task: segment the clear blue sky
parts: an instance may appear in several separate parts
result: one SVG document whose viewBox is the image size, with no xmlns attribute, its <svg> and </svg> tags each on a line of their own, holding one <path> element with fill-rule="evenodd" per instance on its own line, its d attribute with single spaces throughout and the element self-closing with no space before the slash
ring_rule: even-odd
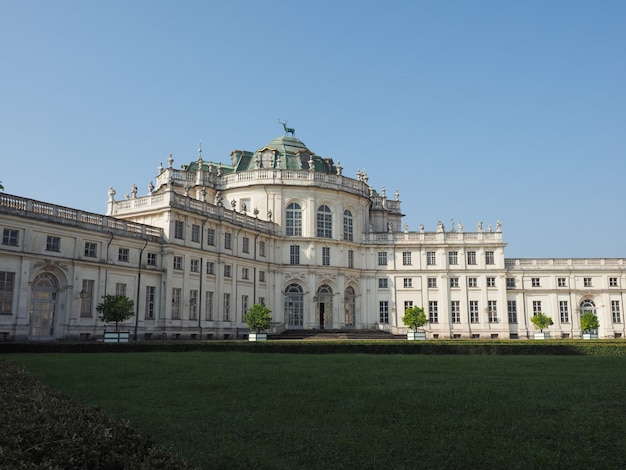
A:
<svg viewBox="0 0 626 470">
<path fill-rule="evenodd" d="M 0 2 L 0 176 L 5 192 L 104 214 L 109 185 L 122 197 L 135 182 L 144 196 L 158 166 L 173 152 L 176 168 L 196 158 L 198 141 L 202 141 L 204 160 L 228 162 L 231 149 L 256 150 L 284 132 L 276 120 L 287 119 L 297 135 L 314 153 L 342 162 L 346 176 L 364 168 L 377 191 L 385 186 L 390 195 L 398 188 L 409 229 L 435 230 L 438 220 L 461 222 L 472 232 L 480 219 L 487 225 L 502 220 L 507 257 L 626 257 L 626 1 L 615 1 L 355 1 L 130 1 L 4 0 Z"/>
</svg>

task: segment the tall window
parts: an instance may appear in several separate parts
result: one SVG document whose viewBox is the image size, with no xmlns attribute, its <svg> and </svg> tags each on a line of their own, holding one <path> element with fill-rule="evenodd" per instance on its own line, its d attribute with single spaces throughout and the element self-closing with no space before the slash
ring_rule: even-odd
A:
<svg viewBox="0 0 626 470">
<path fill-rule="evenodd" d="M 567 286 L 566 282 L 566 278 L 562 277 L 558 277 L 560 278 L 557 278 L 557 286 L 560 287 L 565 287 Z"/>
<path fill-rule="evenodd" d="M 469 303 L 470 323 L 479 323 L 479 310 L 478 301 L 472 299 Z"/>
<path fill-rule="evenodd" d="M 213 319 L 214 303 L 214 292 L 212 291 L 207 291 L 206 294 L 206 313 L 205 313 L 207 322 L 208 321 L 212 321 Z"/>
<path fill-rule="evenodd" d="M 216 263 L 208 261 L 206 265 L 206 274 L 210 275 L 214 275 L 215 273 L 215 264 Z"/>
<path fill-rule="evenodd" d="M 382 289 L 383 288 L 388 288 L 388 278 L 379 278 L 378 281 L 378 287 Z"/>
<path fill-rule="evenodd" d="M 493 300 L 488 300 L 488 317 L 489 323 L 494 323 L 498 322 L 497 313 L 497 301 Z"/>
<path fill-rule="evenodd" d="M 97 257 L 97 244 L 95 243 L 89 242 L 85 242 L 84 252 L 84 256 L 93 258 Z"/>
<path fill-rule="evenodd" d="M 450 279 L 449 277 L 449 282 L 450 288 L 458 288 L 459 286 L 459 279 L 455 277 L 451 277 Z"/>
<path fill-rule="evenodd" d="M 322 247 L 322 265 L 327 266 L 331 265 L 330 264 L 330 247 Z"/>
<path fill-rule="evenodd" d="M 621 323 L 622 321 L 621 315 L 620 304 L 619 300 L 612 300 L 611 303 L 611 307 L 612 317 L 613 323 Z"/>
<path fill-rule="evenodd" d="M 190 261 L 190 272 L 199 273 L 200 271 L 200 260 L 198 259 L 193 259 L 191 260 Z"/>
<path fill-rule="evenodd" d="M 4 228 L 3 233 L 2 244 L 6 245 L 17 246 L 18 246 L 19 234 L 18 230 Z"/>
<path fill-rule="evenodd" d="M 609 287 L 618 287 L 618 278 L 614 277 L 610 277 L 609 280 Z"/>
<path fill-rule="evenodd" d="M 156 266 L 157 264 L 157 255 L 156 253 L 148 252 L 147 257 L 147 265 L 150 266 Z"/>
<path fill-rule="evenodd" d="M 225 264 L 224 267 L 224 276 L 225 278 L 229 278 L 232 277 L 232 266 L 228 264 Z"/>
<path fill-rule="evenodd" d="M 176 270 L 182 270 L 183 268 L 183 257 L 181 256 L 174 256 L 173 259 L 173 269 Z"/>
<path fill-rule="evenodd" d="M 261 240 L 260 242 L 259 240 L 259 256 L 261 257 L 265 257 L 266 255 L 266 242 Z"/>
<path fill-rule="evenodd" d="M 456 251 L 450 251 L 448 254 L 448 261 L 449 265 L 458 265 L 458 252 Z"/>
<path fill-rule="evenodd" d="M 127 294 L 127 284 L 125 283 L 116 283 L 116 290 L 115 288 L 116 295 L 121 296 L 126 296 Z"/>
<path fill-rule="evenodd" d="M 300 264 L 300 246 L 298 245 L 291 245 L 290 248 L 290 264 L 292 265 L 296 265 Z"/>
<path fill-rule="evenodd" d="M 226 321 L 230 321 L 230 304 L 231 294 L 229 293 L 224 293 L 223 298 L 223 320 Z"/>
<path fill-rule="evenodd" d="M 332 215 L 331 211 L 329 207 L 325 205 L 321 205 L 318 209 L 317 214 L 317 237 L 324 238 L 332 238 Z"/>
<path fill-rule="evenodd" d="M 347 254 L 348 256 L 348 268 L 352 269 L 353 267 L 354 269 L 354 251 L 352 250 L 348 250 Z"/>
<path fill-rule="evenodd" d="M 412 279 L 413 278 L 404 278 L 403 280 L 404 288 L 410 288 L 413 286 Z"/>
<path fill-rule="evenodd" d="M 286 287 L 284 298 L 284 308 L 285 316 L 289 327 L 303 327 L 303 289 L 297 284 L 291 284 Z"/>
<path fill-rule="evenodd" d="M 404 310 L 402 311 L 406 312 L 406 310 L 413 307 L 413 301 L 409 300 L 410 301 L 404 301 Z"/>
<path fill-rule="evenodd" d="M 494 251 L 486 251 L 485 254 L 486 263 L 487 265 L 491 265 L 495 264 L 495 258 Z"/>
<path fill-rule="evenodd" d="M 403 265 L 411 265 L 412 263 L 412 254 L 410 251 L 406 251 L 402 253 L 403 261 Z"/>
<path fill-rule="evenodd" d="M 190 289 L 189 308 L 189 319 L 192 320 L 197 320 L 198 304 L 198 290 L 192 289 L 191 291 Z"/>
<path fill-rule="evenodd" d="M 286 215 L 286 236 L 302 236 L 302 213 L 301 206 L 297 203 L 291 203 L 287 206 Z"/>
<path fill-rule="evenodd" d="M 559 301 L 559 305 L 560 319 L 561 323 L 569 323 L 570 321 L 569 314 L 568 301 Z"/>
<path fill-rule="evenodd" d="M 451 300 L 451 323 L 459 323 L 461 322 L 460 309 L 460 301 L 453 300 L 452 302 Z"/>
<path fill-rule="evenodd" d="M 47 236 L 46 247 L 46 251 L 50 251 L 59 252 L 60 250 L 60 237 L 52 236 Z"/>
<path fill-rule="evenodd" d="M 534 287 L 540 287 L 540 278 L 531 278 L 531 286 Z"/>
<path fill-rule="evenodd" d="M 266 281 L 266 272 L 264 270 L 260 270 L 259 273 L 259 282 L 261 283 L 265 283 Z"/>
<path fill-rule="evenodd" d="M 476 252 L 474 251 L 468 251 L 467 254 L 467 264 L 470 265 L 475 265 L 477 264 L 476 257 Z"/>
<path fill-rule="evenodd" d="M 215 244 L 215 233 L 216 233 L 214 228 L 208 228 L 207 231 L 207 245 L 214 246 Z"/>
<path fill-rule="evenodd" d="M 517 323 L 517 310 L 516 301 L 514 300 L 509 300 L 508 302 L 507 300 L 508 319 L 509 323 L 513 323 L 513 324 Z"/>
<path fill-rule="evenodd" d="M 84 279 L 82 282 L 82 288 L 80 294 L 81 303 L 80 312 L 81 317 L 92 317 L 93 300 L 95 281 L 93 280 Z"/>
<path fill-rule="evenodd" d="M 224 235 L 224 248 L 229 250 L 232 249 L 232 234 L 228 232 L 227 231 Z"/>
<path fill-rule="evenodd" d="M 201 227 L 199 225 L 193 224 L 191 228 L 192 228 L 191 237 L 191 241 L 194 242 L 200 242 L 200 229 Z"/>
<path fill-rule="evenodd" d="M 477 278 L 475 277 L 469 277 L 468 280 L 468 287 L 471 288 L 477 288 L 478 286 Z"/>
<path fill-rule="evenodd" d="M 537 315 L 538 313 L 542 313 L 542 306 L 541 301 L 533 301 L 533 316 Z"/>
<path fill-rule="evenodd" d="M 242 240 L 242 252 L 245 253 L 249 253 L 249 237 L 245 237 L 245 235 Z"/>
<path fill-rule="evenodd" d="M 487 287 L 495 287 L 496 285 L 496 278 L 494 277 L 487 277 L 486 280 Z"/>
<path fill-rule="evenodd" d="M 244 280 L 248 280 L 249 278 L 249 268 L 245 267 L 243 267 L 241 273 L 241 278 Z"/>
<path fill-rule="evenodd" d="M 184 222 L 180 220 L 176 220 L 175 222 L 174 233 L 174 237 L 177 239 L 183 239 L 184 237 Z"/>
<path fill-rule="evenodd" d="M 389 322 L 389 302 L 387 301 L 379 301 L 379 323 L 384 324 L 388 324 Z"/>
<path fill-rule="evenodd" d="M 172 288 L 172 295 L 171 318 L 173 319 L 180 319 L 181 292 L 181 288 Z"/>
<path fill-rule="evenodd" d="M 249 305 L 249 296 L 247 295 L 242 295 L 241 300 L 241 322 L 245 322 L 244 318 L 248 311 Z"/>
<path fill-rule="evenodd" d="M 433 277 L 428 277 L 427 280 L 427 284 L 428 288 L 436 288 L 437 286 L 437 278 Z"/>
<path fill-rule="evenodd" d="M 514 278 L 506 278 L 506 288 L 509 289 L 514 289 L 516 286 L 516 279 Z"/>
<path fill-rule="evenodd" d="M 118 253 L 118 261 L 123 262 L 129 262 L 129 249 L 127 248 L 119 248 Z"/>
<path fill-rule="evenodd" d="M 429 301 L 428 306 L 429 323 L 438 323 L 438 302 L 436 301 Z"/>
<path fill-rule="evenodd" d="M 592 278 L 585 278 L 583 279 L 584 283 L 584 287 L 592 287 Z"/>
<path fill-rule="evenodd" d="M 343 236 L 344 240 L 349 241 L 353 241 L 353 220 L 351 211 L 345 209 L 344 214 L 343 222 L 344 228 L 344 232 Z"/>
<path fill-rule="evenodd" d="M 436 252 L 430 251 L 426 253 L 427 257 L 427 265 L 436 265 Z"/>
<path fill-rule="evenodd" d="M 378 265 L 380 266 L 387 265 L 387 252 L 378 252 Z"/>
<path fill-rule="evenodd" d="M 156 287 L 152 286 L 146 286 L 145 314 L 145 319 L 154 319 L 155 313 Z"/>
</svg>

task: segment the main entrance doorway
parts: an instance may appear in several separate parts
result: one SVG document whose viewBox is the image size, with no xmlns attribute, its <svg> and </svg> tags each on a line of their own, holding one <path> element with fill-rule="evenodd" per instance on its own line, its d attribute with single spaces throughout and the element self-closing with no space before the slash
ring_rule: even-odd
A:
<svg viewBox="0 0 626 470">
<path fill-rule="evenodd" d="M 58 289 L 58 282 L 55 276 L 49 273 L 44 273 L 37 276 L 33 282 L 31 292 L 29 334 L 29 339 L 44 341 L 54 339 L 55 327 L 55 318 Z"/>
<path fill-rule="evenodd" d="M 329 327 L 332 328 L 332 289 L 327 285 L 321 285 L 317 292 L 318 317 L 319 323 L 319 328 L 324 329 Z"/>
</svg>

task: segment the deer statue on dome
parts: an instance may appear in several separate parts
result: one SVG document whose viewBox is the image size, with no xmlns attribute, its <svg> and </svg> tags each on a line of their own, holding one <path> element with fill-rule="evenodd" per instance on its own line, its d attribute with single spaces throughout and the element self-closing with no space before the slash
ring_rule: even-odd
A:
<svg viewBox="0 0 626 470">
<path fill-rule="evenodd" d="M 296 129 L 287 127 L 287 125 L 288 123 L 286 119 L 285 122 L 280 121 L 280 119 L 277 121 L 283 126 L 285 133 L 286 136 L 290 136 L 289 135 L 293 137 L 295 136 L 295 130 Z"/>
</svg>

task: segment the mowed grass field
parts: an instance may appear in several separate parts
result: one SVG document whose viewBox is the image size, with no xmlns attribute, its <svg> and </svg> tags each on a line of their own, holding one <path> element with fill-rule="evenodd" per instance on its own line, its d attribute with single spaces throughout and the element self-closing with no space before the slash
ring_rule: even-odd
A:
<svg viewBox="0 0 626 470">
<path fill-rule="evenodd" d="M 351 469 L 478 468 L 624 468 L 626 464 L 626 358 L 590 356 L 456 356 L 330 354 L 324 355 L 264 354 L 231 352 L 189 352 L 181 353 L 65 354 L 17 354 L 4 357 L 21 364 L 43 382 L 67 393 L 72 399 L 105 409 L 115 419 L 129 420 L 132 427 L 157 441 L 166 450 L 201 468 Z"/>
</svg>

